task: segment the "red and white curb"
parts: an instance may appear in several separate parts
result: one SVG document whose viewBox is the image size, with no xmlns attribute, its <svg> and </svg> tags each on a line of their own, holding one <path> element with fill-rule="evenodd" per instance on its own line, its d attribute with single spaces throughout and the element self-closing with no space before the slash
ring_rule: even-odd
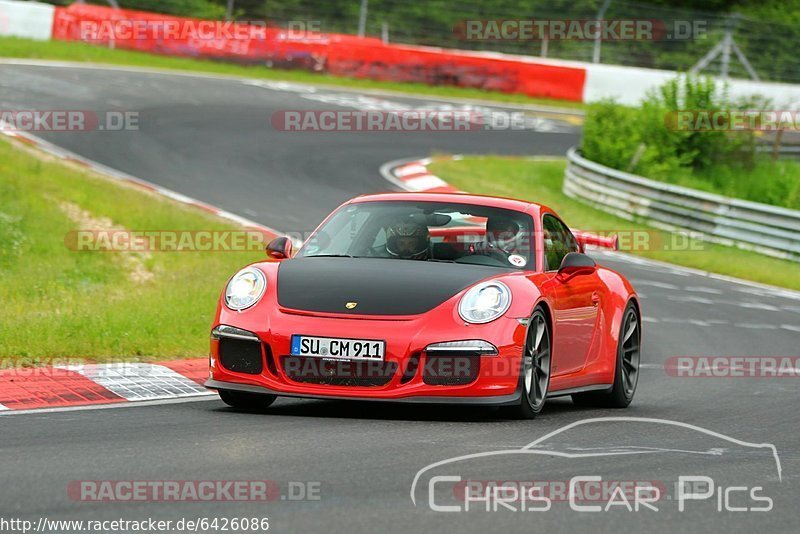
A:
<svg viewBox="0 0 800 534">
<path fill-rule="evenodd" d="M 162 400 L 214 395 L 202 385 L 208 376 L 208 359 L 201 358 L 155 363 L 139 363 L 83 364 L 61 366 L 7 369 L 0 372 L 0 410 L 11 412 L 25 410 Z"/>
<path fill-rule="evenodd" d="M 385 179 L 404 191 L 417 192 L 441 192 L 450 193 L 461 192 L 437 176 L 429 172 L 427 168 L 432 162 L 432 158 L 423 158 L 424 159 L 400 160 L 392 161 L 385 164 L 380 168 L 380 172 Z M 452 156 L 453 159 L 460 159 L 461 156 Z"/>
</svg>

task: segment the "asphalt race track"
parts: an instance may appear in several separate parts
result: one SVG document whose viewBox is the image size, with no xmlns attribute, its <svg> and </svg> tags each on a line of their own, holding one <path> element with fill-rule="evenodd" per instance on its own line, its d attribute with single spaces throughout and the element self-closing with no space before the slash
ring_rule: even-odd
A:
<svg viewBox="0 0 800 534">
<path fill-rule="evenodd" d="M 435 132 L 424 136 L 413 133 L 286 132 L 274 130 L 269 121 L 274 112 L 285 110 L 335 110 L 343 107 L 307 98 L 349 99 L 360 109 L 376 104 L 377 98 L 324 89 L 310 95 L 291 86 L 286 90 L 276 90 L 235 81 L 86 69 L 61 69 L 5 65 L 0 67 L 0 105 L 10 109 L 61 109 L 134 110 L 139 113 L 139 131 L 49 132 L 40 137 L 104 164 L 287 232 L 310 230 L 339 203 L 362 193 L 388 190 L 390 186 L 378 177 L 377 169 L 388 160 L 442 153 L 560 154 L 577 141 L 577 129 L 569 127 L 570 133 L 532 134 L 528 131 L 504 132 Z M 408 106 L 411 100 L 391 97 L 390 110 Z"/>
<path fill-rule="evenodd" d="M 600 254 L 598 259 L 626 274 L 641 294 L 644 319 L 644 364 L 634 405 L 623 411 L 579 408 L 567 400 L 553 400 L 536 421 L 509 421 L 493 409 L 280 399 L 264 414 L 237 413 L 216 399 L 123 408 L 2 416 L 0 506 L 4 514 L 30 519 L 171 519 L 209 517 L 269 517 L 271 532 L 407 532 L 416 531 L 507 532 L 582 531 L 603 532 L 664 531 L 795 531 L 800 515 L 800 452 L 798 434 L 800 390 L 793 378 L 680 378 L 668 375 L 663 366 L 673 356 L 797 356 L 800 338 L 800 298 L 794 294 L 760 288 L 617 255 Z M 433 152 L 561 155 L 578 140 L 578 129 L 558 119 L 544 119 L 531 130 L 452 133 L 292 133 L 273 130 L 269 120 L 273 111 L 382 105 L 442 105 L 430 100 L 368 96 L 321 88 L 312 93 L 299 87 L 161 74 L 0 64 L 0 108 L 139 110 L 140 131 L 52 133 L 41 136 L 81 155 L 284 231 L 307 231 L 340 202 L 356 194 L 391 189 L 377 171 L 388 160 L 428 156 Z M 410 497 L 416 473 L 434 462 L 474 453 L 516 449 L 576 421 L 601 417 L 636 417 L 677 421 L 728 436 L 727 440 L 683 426 L 641 421 L 609 421 L 576 427 L 545 442 L 547 451 L 649 452 L 568 460 L 542 456 L 498 458 L 468 468 L 488 480 L 566 480 L 575 475 L 600 475 L 605 480 L 672 480 L 679 476 L 712 475 L 719 486 L 760 486 L 775 502 L 770 512 L 718 511 L 718 490 L 709 500 L 689 502 L 683 513 L 669 496 L 658 503 L 659 511 L 615 508 L 607 512 L 576 512 L 564 502 L 555 502 L 549 511 L 473 510 L 459 514 L 430 510 L 427 485 L 416 490 L 416 506 Z M 74 502 L 66 491 L 71 480 L 255 480 L 276 480 L 283 496 L 270 503 Z M 319 500 L 292 500 L 286 490 L 290 481 L 319 483 Z M 780 464 L 764 449 L 739 444 L 774 444 Z"/>
</svg>

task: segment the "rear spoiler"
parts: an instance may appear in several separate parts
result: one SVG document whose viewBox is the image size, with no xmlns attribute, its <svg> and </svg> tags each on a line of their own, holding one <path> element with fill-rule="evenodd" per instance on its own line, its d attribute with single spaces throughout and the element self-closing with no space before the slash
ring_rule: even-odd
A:
<svg viewBox="0 0 800 534">
<path fill-rule="evenodd" d="M 588 245 L 610 249 L 615 251 L 619 249 L 619 239 L 617 235 L 609 236 L 606 237 L 582 231 L 572 230 L 573 234 L 580 245 L 583 248 Z"/>
</svg>

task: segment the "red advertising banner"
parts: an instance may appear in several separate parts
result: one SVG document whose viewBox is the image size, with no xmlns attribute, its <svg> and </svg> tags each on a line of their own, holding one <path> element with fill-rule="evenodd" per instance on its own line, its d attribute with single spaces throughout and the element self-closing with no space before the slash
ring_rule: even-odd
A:
<svg viewBox="0 0 800 534">
<path fill-rule="evenodd" d="M 53 39 L 82 41 L 100 45 L 174 56 L 210 58 L 287 68 L 299 68 L 336 75 L 379 80 L 415 82 L 433 85 L 448 85 L 578 101 L 582 100 L 586 71 L 582 68 L 545 64 L 523 57 L 505 56 L 396 44 L 385 44 L 376 38 L 360 38 L 349 35 L 283 29 L 260 22 L 230 22 L 193 19 L 83 4 L 74 4 L 66 8 L 56 8 L 53 30 Z"/>
</svg>

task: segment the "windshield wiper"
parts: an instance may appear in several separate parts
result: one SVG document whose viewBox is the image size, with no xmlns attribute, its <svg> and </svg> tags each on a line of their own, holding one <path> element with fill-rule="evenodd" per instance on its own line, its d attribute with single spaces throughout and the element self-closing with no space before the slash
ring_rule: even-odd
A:
<svg viewBox="0 0 800 534">
<path fill-rule="evenodd" d="M 308 258 L 315 257 L 339 257 L 350 258 L 354 258 L 354 256 L 346 254 L 316 254 L 314 255 L 304 256 Z"/>
<path fill-rule="evenodd" d="M 425 261 L 435 262 L 452 263 L 456 263 L 456 261 L 454 260 L 440 259 L 430 258 Z"/>
</svg>

